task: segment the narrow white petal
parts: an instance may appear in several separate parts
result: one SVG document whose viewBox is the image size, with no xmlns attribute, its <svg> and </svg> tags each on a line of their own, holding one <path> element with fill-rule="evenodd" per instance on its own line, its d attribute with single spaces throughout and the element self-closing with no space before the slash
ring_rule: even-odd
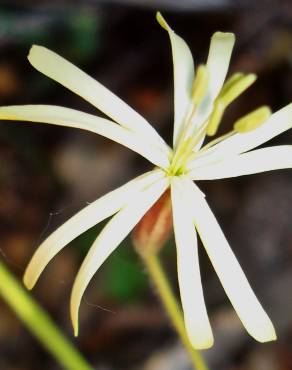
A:
<svg viewBox="0 0 292 370">
<path fill-rule="evenodd" d="M 235 37 L 233 33 L 228 33 L 216 32 L 212 37 L 210 47 L 207 63 L 207 67 L 210 75 L 209 88 L 210 100 L 213 101 L 218 95 L 222 87 L 225 80 L 227 74 L 231 56 L 235 41 Z"/>
<path fill-rule="evenodd" d="M 292 103 L 274 113 L 264 124 L 260 126 L 256 129 L 252 131 L 244 133 L 238 133 L 230 137 L 207 150 L 206 153 L 210 153 L 216 157 L 228 156 L 232 154 L 242 153 L 251 150 L 275 137 L 280 134 L 292 127 Z"/>
<path fill-rule="evenodd" d="M 166 168 L 169 162 L 168 155 L 156 146 L 153 146 L 145 141 L 144 138 L 125 128 L 109 120 L 93 115 L 72 109 L 58 106 L 46 105 L 22 105 L 18 106 L 6 106 L 0 107 L 0 120 L 14 120 L 47 123 L 55 125 L 71 127 L 82 129 L 96 133 L 121 144 L 140 154 L 154 164 Z"/>
<path fill-rule="evenodd" d="M 103 229 L 90 249 L 78 273 L 73 286 L 71 297 L 71 317 L 75 335 L 78 335 L 78 315 L 80 303 L 85 290 L 91 279 L 95 273 L 107 258 L 118 246 L 122 241 L 130 232 L 148 210 L 158 199 L 169 186 L 169 180 L 166 177 L 142 192 L 130 195 L 131 201 L 112 218 Z"/>
<path fill-rule="evenodd" d="M 189 195 L 190 199 L 193 199 L 193 205 L 192 209 L 194 222 L 204 246 L 225 291 L 243 324 L 250 335 L 260 342 L 264 342 L 276 339 L 275 331 L 272 323 L 256 297 L 248 282 L 248 281 L 228 243 L 215 217 L 209 207 L 205 199 L 201 195 L 196 186 L 189 179 L 185 179 L 185 188 Z"/>
<path fill-rule="evenodd" d="M 211 327 L 209 321 L 204 299 L 200 273 L 198 254 L 198 249 L 196 233 L 194 225 L 192 221 L 192 216 L 189 212 L 189 202 L 185 201 L 184 195 L 179 183 L 180 179 L 172 179 L 171 193 L 174 229 L 177 252 L 177 261 L 178 279 L 186 329 L 189 339 L 195 349 L 205 349 L 211 347 L 214 341 Z"/>
<path fill-rule="evenodd" d="M 160 24 L 168 33 L 170 39 L 172 51 L 174 74 L 174 121 L 173 144 L 175 145 L 186 112 L 191 102 L 191 91 L 194 78 L 194 64 L 191 52 L 188 46 L 183 39 L 174 32 L 167 23 L 160 13 L 157 13 L 157 18 Z"/>
<path fill-rule="evenodd" d="M 24 276 L 24 283 L 28 289 L 32 289 L 42 272 L 53 257 L 69 243 L 79 235 L 103 220 L 117 212 L 127 203 L 127 198 L 140 191 L 148 186 L 164 177 L 163 171 L 159 170 L 155 170 L 144 174 L 136 178 L 117 189 L 103 196 L 83 209 L 62 225 L 43 242 L 36 251 L 26 269 Z"/>
<path fill-rule="evenodd" d="M 166 147 L 165 143 L 154 129 L 144 118 L 109 90 L 77 67 L 62 57 L 50 50 L 42 46 L 34 45 L 31 49 L 28 58 L 31 64 L 40 72 L 59 83 L 86 100 L 117 122 L 123 126 L 132 130 L 143 134 L 150 141 L 160 143 L 161 147 Z"/>
<path fill-rule="evenodd" d="M 194 167 L 188 174 L 193 180 L 209 180 L 227 178 L 246 175 L 287 168 L 292 168 L 292 146 L 284 145 L 283 146 L 267 147 L 231 157 L 230 159 L 226 159 L 216 163 L 212 163 L 208 165 L 197 167 L 199 168 Z M 194 161 L 193 165 L 195 165 Z"/>
<path fill-rule="evenodd" d="M 211 40 L 207 63 L 207 67 L 209 72 L 209 83 L 208 90 L 206 96 L 200 106 L 196 115 L 194 116 L 193 127 L 200 127 L 206 120 L 210 114 L 212 110 L 214 101 L 217 97 L 224 83 L 227 74 L 231 56 L 235 40 L 235 37 L 233 33 L 227 33 L 217 32 L 212 36 Z M 202 138 L 200 145 L 202 144 L 203 140 Z"/>
</svg>

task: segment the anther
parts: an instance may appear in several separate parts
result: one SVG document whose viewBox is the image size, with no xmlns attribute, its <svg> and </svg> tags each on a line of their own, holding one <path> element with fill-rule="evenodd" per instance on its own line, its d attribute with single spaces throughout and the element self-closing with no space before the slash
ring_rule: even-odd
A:
<svg viewBox="0 0 292 370">
<path fill-rule="evenodd" d="M 243 73 L 237 72 L 239 73 L 235 73 L 229 78 L 228 78 L 224 84 L 220 93 L 220 95 L 224 95 L 229 89 L 241 79 L 244 75 Z"/>
<path fill-rule="evenodd" d="M 265 122 L 266 122 L 271 115 L 272 114 L 271 109 L 267 106 L 263 106 L 251 112 L 237 120 L 234 124 L 234 130 L 239 133 L 243 133 L 251 131 L 257 128 L 263 124 Z"/>
<path fill-rule="evenodd" d="M 249 74 L 247 75 L 240 77 L 242 78 L 238 78 L 227 88 L 223 89 L 220 95 L 226 107 L 240 95 L 249 87 L 254 83 L 257 77 L 255 74 Z"/>
<path fill-rule="evenodd" d="M 199 65 L 198 69 L 197 70 L 196 76 L 193 83 L 192 90 L 192 100 L 194 104 L 196 108 L 201 102 L 205 96 L 208 87 L 209 77 L 209 73 L 207 67 L 204 65 Z"/>
<path fill-rule="evenodd" d="M 250 86 L 257 78 L 255 74 L 244 75 L 241 73 L 236 73 L 227 80 L 222 89 L 214 104 L 213 110 L 210 116 L 206 132 L 208 136 L 214 136 L 217 131 L 223 115 L 226 108 L 232 102 Z"/>
<path fill-rule="evenodd" d="M 209 136 L 213 136 L 215 135 L 217 131 L 223 115 L 225 108 L 226 108 L 224 103 L 221 98 L 217 99 L 216 100 L 214 104 L 213 110 L 209 119 L 208 125 L 206 130 L 206 134 Z"/>
</svg>

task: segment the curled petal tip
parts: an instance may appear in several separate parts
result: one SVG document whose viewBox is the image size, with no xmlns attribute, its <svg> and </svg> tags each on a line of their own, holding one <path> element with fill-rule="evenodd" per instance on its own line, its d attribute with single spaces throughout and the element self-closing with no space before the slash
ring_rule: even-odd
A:
<svg viewBox="0 0 292 370">
<path fill-rule="evenodd" d="M 76 313 L 76 307 L 72 307 L 71 305 L 71 321 L 73 329 L 74 336 L 77 337 L 79 333 L 78 318 L 78 307 Z"/>
<path fill-rule="evenodd" d="M 41 48 L 43 47 L 38 45 L 34 44 L 33 44 L 30 49 L 27 57 L 30 62 L 32 61 L 30 60 L 34 57 L 34 53 L 40 48 Z"/>
<path fill-rule="evenodd" d="M 78 326 L 76 327 L 74 327 L 74 336 L 77 337 L 78 337 L 79 332 L 78 331 Z"/>
<path fill-rule="evenodd" d="M 32 53 L 34 48 L 35 48 L 35 45 L 32 45 L 29 50 L 28 55 L 27 54 L 28 60 L 30 58 L 31 54 Z"/>
<path fill-rule="evenodd" d="M 168 31 L 169 27 L 167 23 L 162 15 L 159 11 L 157 11 L 156 16 L 156 18 L 161 27 L 165 29 L 166 31 L 167 29 Z"/>
<path fill-rule="evenodd" d="M 40 46 L 36 44 L 32 44 L 30 48 L 29 52 L 38 47 Z"/>
<path fill-rule="evenodd" d="M 271 341 L 273 341 L 277 340 L 277 335 L 274 329 L 272 336 L 271 337 Z"/>
<path fill-rule="evenodd" d="M 23 282 L 26 288 L 29 290 L 33 289 L 33 288 L 35 284 L 29 275 L 30 274 L 26 271 L 23 277 Z"/>
<path fill-rule="evenodd" d="M 264 328 L 261 330 L 259 330 L 258 337 L 254 336 L 256 340 L 263 343 L 277 340 L 277 336 L 273 325 L 270 323 L 269 327 L 265 328 Z"/>
<path fill-rule="evenodd" d="M 274 332 L 271 336 L 269 340 L 267 341 L 273 341 L 277 340 L 277 336 L 275 332 Z"/>
<path fill-rule="evenodd" d="M 214 340 L 213 335 L 208 332 L 209 333 L 202 333 L 198 335 L 198 333 L 195 333 L 195 335 L 191 335 L 189 332 L 188 334 L 190 342 L 194 349 L 199 350 L 204 350 L 208 349 L 212 347 L 214 343 Z"/>
<path fill-rule="evenodd" d="M 231 32 L 222 32 L 219 31 L 215 32 L 212 36 L 212 38 L 215 38 L 220 39 L 218 38 L 232 40 L 235 42 L 235 34 Z"/>
<path fill-rule="evenodd" d="M 210 341 L 209 341 L 198 343 L 196 343 L 192 344 L 195 349 L 200 350 L 205 350 L 209 349 L 213 346 L 214 342 L 214 340 Z"/>
<path fill-rule="evenodd" d="M 78 336 L 79 328 L 78 322 L 79 308 L 80 302 L 73 296 L 73 292 L 72 291 L 71 297 L 70 310 L 72 327 L 73 327 L 74 336 L 76 337 Z"/>
</svg>

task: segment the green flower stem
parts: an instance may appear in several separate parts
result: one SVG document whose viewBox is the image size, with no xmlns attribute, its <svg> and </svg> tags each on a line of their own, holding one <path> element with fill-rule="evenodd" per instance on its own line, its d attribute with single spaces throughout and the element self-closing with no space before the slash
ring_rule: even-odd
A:
<svg viewBox="0 0 292 370">
<path fill-rule="evenodd" d="M 29 294 L 9 271 L 0 260 L 0 294 L 15 313 L 20 320 L 26 325 L 33 334 L 42 344 L 55 358 L 62 367 L 67 370 L 94 370 L 83 357 L 66 338 L 55 325 L 47 314 L 33 299 Z"/>
<path fill-rule="evenodd" d="M 158 293 L 165 308 L 174 326 L 180 337 L 183 344 L 187 350 L 191 358 L 192 364 L 194 365 L 194 369 L 199 370 L 209 370 L 206 364 L 199 351 L 195 350 L 192 346 L 189 340 L 185 329 L 183 315 L 171 288 L 157 256 L 152 254 L 147 256 L 143 256 L 144 263 L 145 263 L 149 273 L 157 289 Z"/>
</svg>

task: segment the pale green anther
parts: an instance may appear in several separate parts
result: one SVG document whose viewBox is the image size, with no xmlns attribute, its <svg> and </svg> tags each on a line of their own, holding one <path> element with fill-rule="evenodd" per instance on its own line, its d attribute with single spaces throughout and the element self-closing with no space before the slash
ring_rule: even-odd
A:
<svg viewBox="0 0 292 370">
<path fill-rule="evenodd" d="M 234 73 L 224 84 L 221 90 L 220 95 L 221 96 L 222 96 L 235 84 L 245 75 L 243 73 L 237 72 L 239 73 Z"/>
<path fill-rule="evenodd" d="M 250 74 L 240 77 L 242 78 L 237 78 L 237 81 L 233 81 L 232 85 L 231 83 L 228 89 L 227 88 L 220 93 L 220 98 L 222 99 L 225 106 L 226 107 L 240 95 L 249 87 L 254 83 L 257 77 L 255 74 Z"/>
<path fill-rule="evenodd" d="M 209 136 L 214 136 L 216 133 L 220 123 L 225 109 L 225 105 L 221 99 L 219 98 L 218 100 L 217 98 L 214 104 L 213 110 L 209 119 L 208 125 L 207 127 L 206 134 Z"/>
<path fill-rule="evenodd" d="M 209 73 L 207 67 L 204 65 L 200 65 L 197 70 L 196 76 L 193 83 L 192 90 L 192 99 L 195 106 L 199 105 L 203 99 L 206 93 L 208 87 L 209 77 Z"/>
<path fill-rule="evenodd" d="M 234 130 L 239 133 L 243 133 L 251 131 L 257 128 L 261 125 L 268 120 L 272 113 L 271 109 L 267 106 L 262 106 L 237 120 L 234 125 Z"/>
<path fill-rule="evenodd" d="M 224 85 L 219 95 L 215 101 L 212 113 L 211 113 L 206 132 L 207 136 L 214 136 L 216 133 L 220 123 L 225 110 L 229 104 L 233 101 L 250 86 L 256 80 L 257 76 L 254 74 L 243 75 L 242 73 L 236 73 L 229 78 Z"/>
</svg>

